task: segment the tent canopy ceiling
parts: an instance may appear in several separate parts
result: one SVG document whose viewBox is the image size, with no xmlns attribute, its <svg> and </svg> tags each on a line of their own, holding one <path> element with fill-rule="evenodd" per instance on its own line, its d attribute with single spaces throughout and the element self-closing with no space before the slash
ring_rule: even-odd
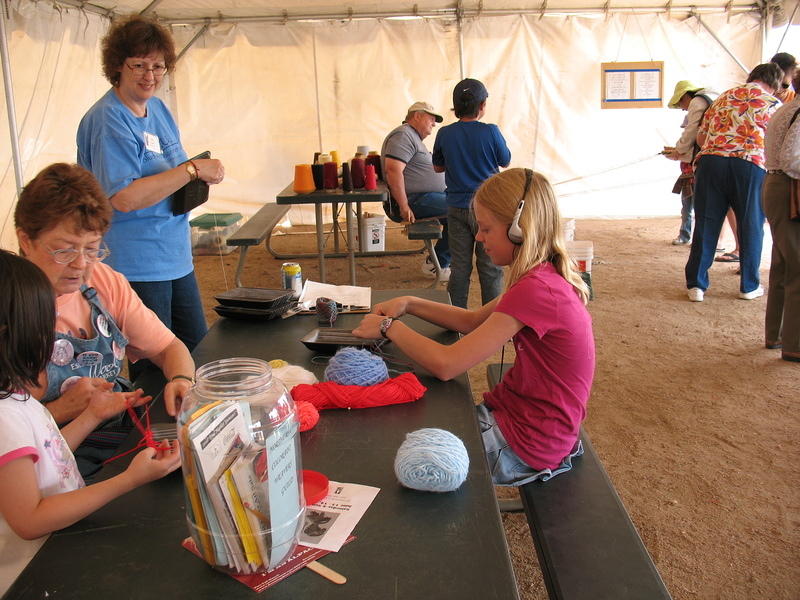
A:
<svg viewBox="0 0 800 600">
<path fill-rule="evenodd" d="M 345 4 L 339 0 L 300 0 L 294 3 L 283 0 L 93 0 L 86 2 L 79 0 L 57 0 L 58 2 L 108 14 L 151 13 L 167 23 L 190 22 L 200 19 L 225 20 L 280 20 L 390 17 L 395 16 L 451 17 L 533 12 L 545 12 L 552 14 L 629 11 L 686 13 L 693 12 L 761 12 L 768 3 L 779 12 L 783 9 L 781 0 L 466 0 L 440 0 L 377 2 L 373 0 L 348 0 Z"/>
</svg>

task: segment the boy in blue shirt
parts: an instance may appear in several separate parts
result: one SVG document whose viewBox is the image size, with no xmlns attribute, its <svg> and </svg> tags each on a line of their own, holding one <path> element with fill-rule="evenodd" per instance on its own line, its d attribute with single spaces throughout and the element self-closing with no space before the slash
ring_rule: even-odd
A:
<svg viewBox="0 0 800 600">
<path fill-rule="evenodd" d="M 435 171 L 445 173 L 446 189 L 448 208 L 448 231 L 451 256 L 451 271 L 448 289 L 453 305 L 466 308 L 472 270 L 472 255 L 475 254 L 481 288 L 481 303 L 485 304 L 501 294 L 503 285 L 503 273 L 501 268 L 496 266 L 486 254 L 481 243 L 475 241 L 476 229 L 475 219 L 470 206 L 472 197 L 479 186 L 487 179 L 509 165 L 511 154 L 497 125 L 481 123 L 479 119 L 484 115 L 488 92 L 480 81 L 473 79 L 465 79 L 454 86 L 453 97 L 454 112 L 459 121 L 442 128 L 436 137 L 433 153 L 433 166 Z"/>
</svg>

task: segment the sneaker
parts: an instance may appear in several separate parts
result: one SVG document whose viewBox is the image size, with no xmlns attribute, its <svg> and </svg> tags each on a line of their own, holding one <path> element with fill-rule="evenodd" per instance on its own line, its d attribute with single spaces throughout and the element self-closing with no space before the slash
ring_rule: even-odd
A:
<svg viewBox="0 0 800 600">
<path fill-rule="evenodd" d="M 680 237 L 676 237 L 678 238 L 673 239 L 671 243 L 673 245 L 686 245 L 690 243 L 690 241 L 691 240 Z"/>
<path fill-rule="evenodd" d="M 431 257 L 426 257 L 421 266 L 421 271 L 427 276 L 431 278 L 436 278 L 436 270 L 434 265 L 430 258 Z M 439 281 L 444 282 L 448 282 L 450 277 L 450 267 L 440 267 L 440 272 Z"/>
<path fill-rule="evenodd" d="M 702 302 L 704 299 L 704 291 L 701 289 L 696 287 L 688 289 L 688 297 L 690 301 L 697 302 Z"/>
<path fill-rule="evenodd" d="M 764 288 L 760 286 L 755 289 L 749 292 L 739 292 L 739 298 L 745 300 L 752 300 L 760 297 L 764 295 Z"/>
</svg>

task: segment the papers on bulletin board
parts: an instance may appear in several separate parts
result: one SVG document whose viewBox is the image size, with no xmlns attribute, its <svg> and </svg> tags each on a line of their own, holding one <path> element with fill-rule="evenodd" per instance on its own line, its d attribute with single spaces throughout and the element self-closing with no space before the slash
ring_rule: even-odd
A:
<svg viewBox="0 0 800 600">
<path fill-rule="evenodd" d="M 314 309 L 317 298 L 324 297 L 329 298 L 344 306 L 351 307 L 371 308 L 371 287 L 340 285 L 334 285 L 316 282 L 307 279 L 304 284 L 298 303 L 306 310 Z"/>
</svg>

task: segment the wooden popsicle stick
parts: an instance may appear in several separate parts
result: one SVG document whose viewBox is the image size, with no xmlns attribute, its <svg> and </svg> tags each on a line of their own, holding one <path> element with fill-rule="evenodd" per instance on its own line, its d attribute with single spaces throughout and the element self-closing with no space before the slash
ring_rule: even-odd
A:
<svg viewBox="0 0 800 600">
<path fill-rule="evenodd" d="M 316 561 L 312 561 L 305 565 L 305 566 L 321 576 L 336 584 L 344 584 L 348 580 L 344 576 L 324 565 Z"/>
</svg>

